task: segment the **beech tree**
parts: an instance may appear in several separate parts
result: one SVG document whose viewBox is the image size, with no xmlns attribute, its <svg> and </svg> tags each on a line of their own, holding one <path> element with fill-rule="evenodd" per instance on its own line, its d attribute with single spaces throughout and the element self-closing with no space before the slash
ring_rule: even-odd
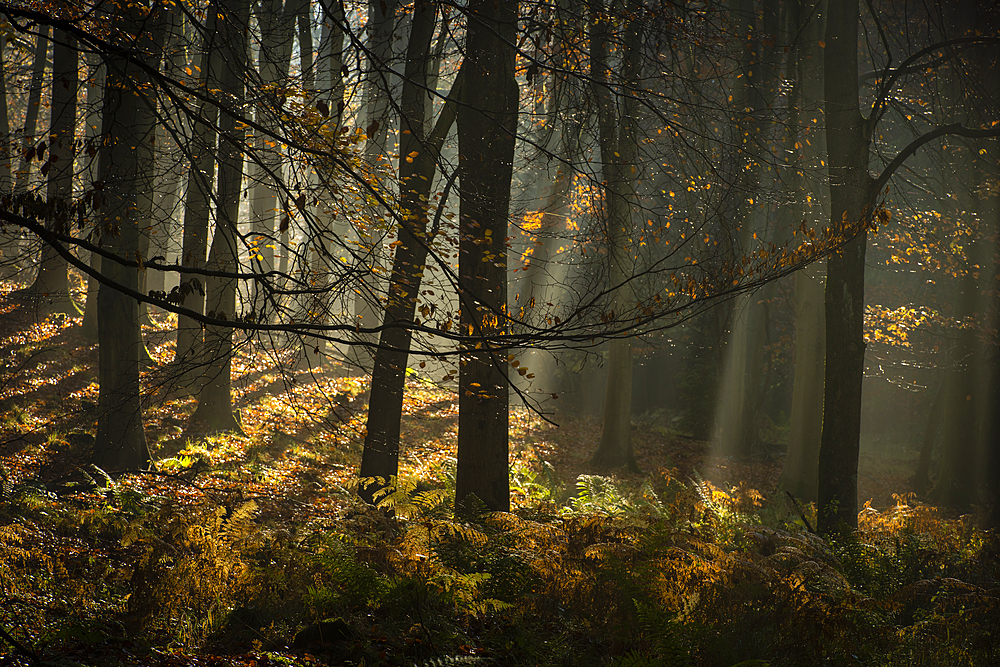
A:
<svg viewBox="0 0 1000 667">
<path fill-rule="evenodd" d="M 624 310 L 633 300 L 630 282 L 635 270 L 631 238 L 635 235 L 632 209 L 634 164 L 637 151 L 636 141 L 637 105 L 627 90 L 637 85 L 641 48 L 636 3 L 616 2 L 606 9 L 602 1 L 592 2 L 591 45 L 591 74 L 597 106 L 602 184 L 604 191 L 604 221 L 609 265 L 608 278 L 612 296 L 609 310 Z M 600 468 L 612 468 L 625 465 L 634 470 L 638 468 L 631 443 L 632 373 L 632 346 L 630 338 L 615 338 L 610 342 L 602 433 L 598 448 L 590 463 Z M 608 24 L 611 17 L 623 13 L 635 17 L 625 26 L 621 57 L 623 100 L 617 106 L 608 89 Z"/>
<path fill-rule="evenodd" d="M 216 199 L 216 222 L 207 267 L 214 272 L 207 282 L 206 310 L 209 315 L 223 323 L 206 326 L 204 346 L 204 383 L 198 396 L 198 408 L 191 419 L 204 421 L 211 431 L 243 431 L 233 412 L 231 390 L 233 330 L 223 322 L 237 317 L 236 278 L 230 275 L 239 272 L 238 221 L 243 178 L 243 149 L 245 138 L 244 124 L 233 115 L 232 110 L 241 109 L 244 102 L 247 43 L 246 38 L 250 12 L 249 0 L 224 0 L 220 3 L 216 26 L 222 47 L 222 66 L 218 76 L 221 98 L 227 104 L 219 113 L 218 185 Z"/>
<path fill-rule="evenodd" d="M 831 228 L 853 239 L 829 257 L 826 284 L 826 372 L 822 439 L 819 459 L 818 530 L 828 533 L 848 531 L 857 528 L 857 479 L 865 348 L 863 336 L 866 238 L 870 228 L 888 220 L 888 213 L 878 207 L 878 197 L 898 168 L 925 144 L 952 135 L 978 140 L 1000 135 L 995 125 L 975 127 L 958 122 L 938 124 L 903 147 L 874 177 L 870 171 L 873 135 L 889 104 L 889 97 L 900 78 L 925 67 L 923 61 L 941 50 L 948 54 L 934 64 L 956 57 L 950 46 L 995 42 L 994 38 L 971 35 L 933 44 L 917 51 L 897 66 L 892 68 L 891 46 L 879 32 L 889 56 L 867 117 L 862 114 L 858 78 L 858 34 L 861 17 L 859 3 L 854 0 L 830 4 L 825 35 L 825 110 L 831 198 Z"/>
<path fill-rule="evenodd" d="M 459 420 L 456 507 L 473 495 L 493 511 L 510 510 L 508 470 L 508 431 L 509 407 L 507 365 L 493 348 L 500 347 L 507 328 L 507 261 L 506 244 L 518 109 L 518 87 L 514 71 L 517 4 L 514 0 L 474 0 L 468 5 L 464 73 L 458 115 L 460 201 L 458 290 L 463 332 L 476 337 L 462 345 L 459 373 Z"/>
<path fill-rule="evenodd" d="M 411 330 L 400 325 L 414 320 L 422 278 L 425 270 L 429 248 L 437 231 L 431 223 L 430 195 L 442 144 L 454 122 L 456 111 L 455 99 L 460 95 L 461 78 L 457 79 L 446 103 L 431 131 L 427 132 L 428 108 L 424 101 L 430 78 L 431 46 L 438 6 L 435 0 L 418 0 L 414 5 L 400 108 L 401 137 L 400 141 L 399 180 L 400 219 L 382 331 L 375 354 L 362 463 L 359 476 L 366 480 L 381 478 L 381 482 L 366 483 L 360 490 L 361 496 L 372 503 L 376 495 L 398 471 L 399 442 L 407 363 L 412 339 Z"/>
<path fill-rule="evenodd" d="M 64 234 L 69 232 L 68 212 L 72 201 L 72 182 L 74 167 L 77 100 L 79 85 L 79 58 L 75 37 L 64 31 L 56 30 L 53 37 L 53 70 L 51 90 L 51 117 L 48 141 L 42 141 L 27 150 L 26 159 L 36 157 L 43 163 L 40 169 L 43 175 L 47 175 L 47 189 L 48 225 L 53 232 Z M 32 299 L 40 316 L 56 313 L 79 314 L 79 309 L 70 295 L 66 260 L 54 247 L 43 245 L 41 260 L 33 283 L 20 295 Z M 39 36 L 39 42 L 44 43 L 44 39 Z"/>
<path fill-rule="evenodd" d="M 154 137 L 156 132 L 155 103 L 149 96 L 150 79 L 145 68 L 136 66 L 139 57 L 147 67 L 156 67 L 160 59 L 166 23 L 163 6 L 144 7 L 134 3 L 125 13 L 106 16 L 116 31 L 116 44 L 129 46 L 131 58 L 119 54 L 106 59 L 107 64 L 99 167 L 100 187 L 94 190 L 101 212 L 102 248 L 115 257 L 141 258 L 141 238 L 149 220 L 149 207 L 141 204 L 140 199 L 152 190 Z M 94 463 L 106 470 L 138 469 L 147 467 L 151 459 L 143 428 L 139 369 L 140 359 L 144 350 L 139 324 L 139 303 L 113 286 L 119 285 L 132 290 L 139 290 L 139 261 L 129 265 L 109 260 L 101 262 L 101 273 L 106 282 L 98 296 L 99 393 L 98 421 L 94 447 Z"/>
</svg>

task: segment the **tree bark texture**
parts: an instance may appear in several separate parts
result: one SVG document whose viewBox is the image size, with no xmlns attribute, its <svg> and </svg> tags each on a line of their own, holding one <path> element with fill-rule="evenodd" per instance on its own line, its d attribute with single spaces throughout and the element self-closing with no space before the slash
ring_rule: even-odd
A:
<svg viewBox="0 0 1000 667">
<path fill-rule="evenodd" d="M 269 136 L 258 129 L 256 139 L 256 150 L 262 162 L 256 169 L 256 177 L 251 194 L 251 224 L 253 232 L 252 247 L 256 252 L 250 252 L 250 264 L 260 274 L 274 270 L 275 251 L 278 241 L 275 235 L 274 221 L 277 204 L 277 184 L 281 178 L 283 160 L 280 150 Z M 267 0 L 260 4 L 257 18 L 262 37 L 258 55 L 258 76 L 264 91 L 272 87 L 284 88 L 290 68 L 296 22 L 309 6 L 308 0 Z M 259 99 L 256 112 L 257 123 L 266 130 L 275 130 L 281 121 L 278 117 L 283 105 L 278 95 L 272 92 L 257 92 Z M 271 313 L 276 312 L 278 304 L 271 302 L 272 296 L 265 290 L 257 288 L 254 294 L 254 310 L 265 315 L 264 321 L 270 321 Z"/>
<path fill-rule="evenodd" d="M 829 257 L 825 291 L 826 353 L 823 429 L 819 459 L 818 500 L 818 530 L 822 533 L 844 533 L 856 530 L 858 509 L 857 480 L 865 348 L 863 329 L 867 221 L 873 213 L 873 180 L 868 172 L 870 137 L 866 123 L 859 110 L 857 51 L 859 13 L 858 0 L 830 3 L 826 33 L 825 68 L 826 115 L 833 233 L 852 239 Z"/>
<path fill-rule="evenodd" d="M 139 288 L 141 264 L 140 248 L 143 231 L 149 223 L 149 210 L 140 200 L 153 189 L 154 146 L 156 121 L 153 102 L 143 97 L 142 91 L 150 88 L 149 78 L 137 64 L 121 57 L 107 58 L 106 86 L 103 98 L 104 109 L 99 173 L 103 183 L 102 230 L 103 248 L 133 263 L 127 266 L 113 261 L 102 262 L 102 273 L 111 282 L 135 290 Z M 98 291 L 99 407 L 94 456 L 95 464 L 107 470 L 141 469 L 150 466 L 151 459 L 143 428 L 140 392 L 139 364 L 144 352 L 139 323 L 139 303 L 117 290 L 106 286 Z M 162 47 L 162 29 L 141 30 L 138 7 L 132 7 L 126 14 L 115 17 L 124 32 L 134 35 L 147 63 L 155 67 Z M 161 28 L 161 15 L 145 18 Z"/>
<path fill-rule="evenodd" d="M 369 60 L 365 90 L 366 122 L 365 130 L 367 137 L 364 155 L 370 169 L 377 170 L 381 165 L 388 164 L 388 145 L 389 131 L 392 120 L 394 84 L 391 66 L 393 59 L 393 36 L 397 26 L 396 15 L 400 5 L 400 0 L 372 0 L 369 9 Z M 379 218 L 375 218 L 358 229 L 359 237 L 358 255 L 363 260 L 362 277 L 355 299 L 354 310 L 358 327 L 372 329 L 382 324 L 382 308 L 380 303 L 384 280 L 380 275 L 382 270 L 383 229 L 379 229 Z M 367 372 L 372 369 L 373 353 L 368 345 L 378 340 L 376 334 L 364 333 L 359 336 L 361 344 L 353 352 L 354 361 Z"/>
<path fill-rule="evenodd" d="M 21 157 L 14 181 L 14 192 L 23 193 L 27 191 L 30 179 L 31 160 L 27 159 L 28 150 L 38 142 L 35 136 L 43 86 L 44 74 L 48 59 L 48 53 L 50 42 L 48 38 L 49 26 L 39 26 L 37 34 L 26 108 L 24 128 L 20 134 L 22 142 L 21 149 Z"/>
<path fill-rule="evenodd" d="M 514 77 L 515 31 L 519 5 L 513 0 L 473 0 L 468 6 L 465 71 L 458 117 L 460 188 L 459 294 L 462 332 L 475 337 L 499 338 L 507 325 L 506 239 L 518 108 L 518 86 Z M 475 496 L 491 510 L 509 511 L 508 446 L 508 382 L 505 355 L 490 349 L 489 342 L 472 340 L 464 345 L 459 368 L 459 420 L 456 507 L 464 506 L 469 496 Z"/>
<path fill-rule="evenodd" d="M 50 213 L 46 223 L 49 229 L 58 233 L 66 233 L 69 229 L 69 207 L 72 196 L 72 182 L 74 170 L 76 113 L 79 84 L 79 59 L 74 36 L 58 30 L 54 40 L 50 131 L 48 139 L 48 157 L 42 168 L 47 168 L 48 186 L 47 196 Z M 43 248 L 37 276 L 28 293 L 34 300 L 38 317 L 56 313 L 64 313 L 75 316 L 81 314 L 69 292 L 68 263 L 55 249 L 46 244 Z"/>
<path fill-rule="evenodd" d="M 781 488 L 806 501 L 817 501 L 819 451 L 822 435 L 826 338 L 824 282 L 825 259 L 797 273 L 795 280 L 795 362 L 788 448 L 780 484 Z M 801 0 L 792 12 L 789 28 L 797 35 L 802 22 L 807 20 L 797 44 L 792 46 L 795 57 L 796 99 L 794 130 L 795 143 L 789 147 L 796 159 L 791 176 L 798 190 L 799 206 L 793 222 L 804 218 L 808 226 L 815 229 L 828 224 L 830 217 L 828 184 L 816 177 L 826 153 L 823 100 L 824 84 L 823 48 L 818 45 L 825 35 L 827 0 L 821 0 L 817 5 Z"/>
<path fill-rule="evenodd" d="M 215 231 L 207 266 L 215 271 L 234 272 L 239 270 L 237 239 L 237 226 L 243 171 L 243 156 L 241 151 L 245 138 L 245 130 L 226 109 L 221 109 L 219 124 L 220 133 L 218 154 L 219 166 Z M 204 357 L 205 381 L 198 398 L 198 408 L 191 419 L 204 422 L 210 432 L 243 431 L 232 409 L 231 384 L 233 341 L 233 328 L 223 325 L 206 325 L 205 330 Z M 249 0 L 223 0 L 220 4 L 219 32 L 225 52 L 224 65 L 220 74 L 220 91 L 223 101 L 234 110 L 239 109 L 243 102 L 245 92 L 243 76 L 245 70 L 247 46 L 246 39 L 249 10 Z M 218 319 L 233 319 L 236 315 L 236 279 L 213 276 L 207 282 L 206 313 Z"/>
<path fill-rule="evenodd" d="M 193 135 L 186 150 L 191 160 L 186 189 L 181 258 L 181 266 L 200 269 L 205 267 L 208 246 L 211 194 L 214 186 L 216 165 L 216 135 L 213 128 L 218 118 L 218 108 L 210 102 L 202 102 L 193 130 Z M 178 318 L 178 328 L 175 361 L 181 374 L 180 382 L 183 390 L 195 391 L 197 367 L 203 341 L 202 325 L 194 318 L 181 314 Z M 206 21 L 205 39 L 200 55 L 201 91 L 207 92 L 218 86 L 218 76 L 223 65 L 219 52 L 223 46 L 217 26 L 217 12 L 209 12 Z M 200 313 L 205 313 L 205 290 L 203 280 L 195 276 L 182 274 L 179 287 L 182 298 L 181 305 Z"/>
</svg>

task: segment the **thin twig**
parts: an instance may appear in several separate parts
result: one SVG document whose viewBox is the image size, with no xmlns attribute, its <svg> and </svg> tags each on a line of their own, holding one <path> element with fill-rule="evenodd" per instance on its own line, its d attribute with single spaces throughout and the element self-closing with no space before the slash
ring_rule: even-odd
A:
<svg viewBox="0 0 1000 667">
<path fill-rule="evenodd" d="M 809 532 L 816 534 L 816 532 L 811 525 L 801 508 L 797 500 L 790 491 L 786 491 L 787 496 L 789 497 Z"/>
</svg>

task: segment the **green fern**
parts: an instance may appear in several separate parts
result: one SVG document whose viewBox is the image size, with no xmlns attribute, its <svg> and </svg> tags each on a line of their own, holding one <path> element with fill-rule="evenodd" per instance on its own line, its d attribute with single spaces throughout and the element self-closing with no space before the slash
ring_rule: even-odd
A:
<svg viewBox="0 0 1000 667">
<path fill-rule="evenodd" d="M 431 658 L 421 663 L 421 667 L 450 667 L 456 665 L 462 665 L 479 664 L 485 661 L 480 656 L 461 655 L 450 655 L 439 657 Z"/>
</svg>

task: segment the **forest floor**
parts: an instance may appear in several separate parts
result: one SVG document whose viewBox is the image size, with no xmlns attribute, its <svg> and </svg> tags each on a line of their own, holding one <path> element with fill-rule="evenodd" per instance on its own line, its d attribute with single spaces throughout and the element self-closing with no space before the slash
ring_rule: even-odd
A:
<svg viewBox="0 0 1000 667">
<path fill-rule="evenodd" d="M 38 317 L 5 286 L 0 292 L 0 579 L 0 664 L 68 664 L 666 664 L 731 665 L 754 658 L 789 665 L 815 655 L 835 665 L 853 641 L 866 644 L 858 655 L 889 655 L 884 664 L 906 664 L 914 656 L 929 656 L 926 665 L 991 655 L 1000 604 L 991 534 L 976 532 L 973 517 L 947 518 L 905 496 L 912 463 L 906 456 L 864 456 L 860 498 L 870 498 L 868 551 L 823 543 L 805 531 L 798 509 L 776 494 L 781 456 L 738 462 L 711 455 L 709 445 L 657 423 L 640 423 L 632 434 L 641 472 L 599 478 L 587 463 L 600 437 L 600 422 L 566 412 L 548 416 L 558 427 L 522 407 L 511 411 L 512 515 L 463 524 L 447 514 L 446 492 L 453 487 L 458 404 L 453 393 L 415 375 L 407 383 L 397 515 L 391 519 L 358 506 L 352 491 L 364 434 L 367 380 L 331 363 L 318 372 L 298 365 L 294 353 L 238 341 L 234 367 L 234 402 L 245 433 L 206 436 L 172 366 L 171 318 L 153 314 L 144 330 L 151 360 L 143 375 L 144 424 L 156 470 L 123 475 L 108 485 L 88 466 L 97 407 L 97 346 L 83 336 L 80 317 Z M 794 609 L 806 626 L 770 638 Z M 936 641 L 948 627 L 962 628 L 961 640 Z M 808 647 L 788 648 L 804 633 Z M 953 620 L 961 596 L 963 619 Z"/>
</svg>

